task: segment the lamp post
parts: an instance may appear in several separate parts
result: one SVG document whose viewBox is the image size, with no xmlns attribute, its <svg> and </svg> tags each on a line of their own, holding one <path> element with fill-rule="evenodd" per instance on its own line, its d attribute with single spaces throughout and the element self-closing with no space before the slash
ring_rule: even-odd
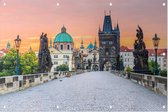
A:
<svg viewBox="0 0 168 112">
<path fill-rule="evenodd" d="M 13 41 L 15 41 L 15 45 L 17 53 L 16 60 L 16 68 L 15 69 L 16 75 L 20 75 L 20 69 L 19 56 L 19 50 L 21 42 L 21 39 L 19 38 L 19 34 L 16 39 Z"/>
<path fill-rule="evenodd" d="M 154 46 L 155 52 L 155 64 L 154 71 L 154 75 L 158 75 L 159 72 L 157 64 L 157 51 L 160 38 L 157 36 L 157 34 L 155 34 L 155 36 L 152 38 Z"/>
</svg>

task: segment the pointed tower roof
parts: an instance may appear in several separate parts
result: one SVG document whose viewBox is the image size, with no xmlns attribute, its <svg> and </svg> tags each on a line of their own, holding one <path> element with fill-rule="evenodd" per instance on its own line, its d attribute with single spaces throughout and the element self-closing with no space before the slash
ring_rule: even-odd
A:
<svg viewBox="0 0 168 112">
<path fill-rule="evenodd" d="M 6 49 L 10 49 L 11 47 L 10 41 L 9 43 L 8 41 L 6 48 Z"/>
<path fill-rule="evenodd" d="M 84 49 L 83 42 L 83 38 L 81 38 L 81 45 L 80 49 Z"/>
<path fill-rule="evenodd" d="M 95 50 L 97 47 L 97 42 L 95 37 L 94 48 Z"/>
<path fill-rule="evenodd" d="M 29 51 L 32 51 L 32 47 L 30 45 Z"/>
<path fill-rule="evenodd" d="M 99 25 L 99 32 L 101 32 L 101 29 Z"/>
<path fill-rule="evenodd" d="M 117 29 L 120 30 L 119 28 L 118 19 L 117 22 Z"/>
<path fill-rule="evenodd" d="M 50 48 L 52 48 L 52 39 L 50 39 Z"/>
<path fill-rule="evenodd" d="M 90 43 L 87 48 L 88 49 L 93 49 L 94 47 L 92 43 L 90 41 Z"/>
<path fill-rule="evenodd" d="M 111 15 L 105 15 L 104 19 L 103 30 L 104 33 L 108 33 L 106 32 L 111 33 L 112 31 L 112 26 Z"/>
</svg>

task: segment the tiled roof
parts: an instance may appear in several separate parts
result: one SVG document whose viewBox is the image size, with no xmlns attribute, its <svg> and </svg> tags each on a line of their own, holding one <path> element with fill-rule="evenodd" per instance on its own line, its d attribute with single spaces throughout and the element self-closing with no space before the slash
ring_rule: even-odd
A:
<svg viewBox="0 0 168 112">
<path fill-rule="evenodd" d="M 1 49 L 0 51 L 4 53 L 10 52 L 9 51 L 9 49 Z"/>
<path fill-rule="evenodd" d="M 158 56 L 163 56 L 167 57 L 167 49 L 158 49 L 157 52 Z M 152 56 L 156 55 L 155 54 L 155 53 L 154 49 L 148 49 L 149 54 L 147 55 Z"/>
<path fill-rule="evenodd" d="M 123 46 L 120 47 L 120 52 L 133 52 L 133 50 L 128 48 L 129 47 Z"/>
<path fill-rule="evenodd" d="M 158 49 L 157 52 L 158 56 L 163 56 L 167 57 L 167 49 Z M 120 52 L 133 52 L 133 49 L 129 49 L 129 48 L 125 46 L 121 46 L 120 48 Z M 154 49 L 147 49 L 149 53 L 148 55 L 150 56 L 154 56 L 155 54 L 155 53 Z"/>
<path fill-rule="evenodd" d="M 2 53 L 0 53 L 0 57 L 1 59 L 4 54 Z"/>
</svg>

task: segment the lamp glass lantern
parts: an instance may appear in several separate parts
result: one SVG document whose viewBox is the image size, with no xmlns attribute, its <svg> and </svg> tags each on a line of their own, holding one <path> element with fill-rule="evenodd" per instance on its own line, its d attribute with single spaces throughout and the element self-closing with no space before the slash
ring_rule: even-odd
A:
<svg viewBox="0 0 168 112">
<path fill-rule="evenodd" d="M 21 39 L 19 38 L 19 34 L 15 40 L 14 39 L 16 48 L 17 52 L 18 51 L 20 47 L 21 43 Z"/>
<path fill-rule="evenodd" d="M 156 49 L 158 49 L 158 47 L 160 39 L 157 35 L 156 33 L 155 36 L 152 38 L 154 47 Z"/>
</svg>

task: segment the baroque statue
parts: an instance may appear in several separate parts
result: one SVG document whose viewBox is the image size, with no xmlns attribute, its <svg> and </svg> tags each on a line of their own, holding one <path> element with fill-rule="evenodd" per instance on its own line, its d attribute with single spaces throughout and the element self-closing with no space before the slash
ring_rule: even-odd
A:
<svg viewBox="0 0 168 112">
<path fill-rule="evenodd" d="M 42 33 L 40 37 L 40 44 L 38 57 L 39 71 L 41 73 L 50 72 L 53 64 L 52 64 L 50 52 L 48 48 L 48 41 L 47 34 Z"/>
<path fill-rule="evenodd" d="M 134 57 L 134 64 L 135 66 L 133 68 L 135 72 L 140 72 L 144 73 L 148 71 L 149 71 L 148 64 L 148 50 L 147 52 L 145 44 L 143 40 L 144 36 L 143 37 L 143 32 L 140 26 L 139 25 L 137 31 L 136 29 L 137 33 L 136 35 L 137 39 L 135 40 L 134 47 L 133 55 Z"/>
</svg>

